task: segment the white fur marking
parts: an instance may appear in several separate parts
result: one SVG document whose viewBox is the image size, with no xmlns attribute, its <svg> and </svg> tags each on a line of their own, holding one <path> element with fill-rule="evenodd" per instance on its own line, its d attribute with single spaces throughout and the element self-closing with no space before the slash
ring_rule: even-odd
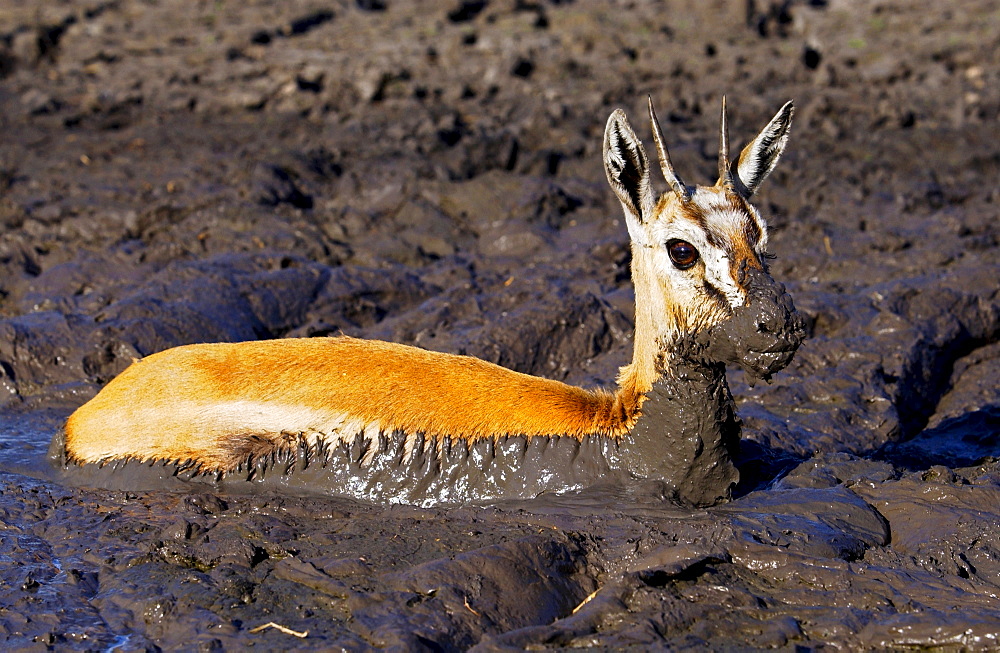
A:
<svg viewBox="0 0 1000 653">
<path fill-rule="evenodd" d="M 365 427 L 363 435 L 364 439 L 364 450 L 360 462 L 361 466 L 366 467 L 371 465 L 376 454 L 382 447 L 381 429 L 377 421 L 369 424 Z"/>
<path fill-rule="evenodd" d="M 407 463 L 411 462 L 415 455 L 422 450 L 422 439 L 419 434 L 410 432 L 406 436 L 403 448 L 403 462 Z"/>
</svg>

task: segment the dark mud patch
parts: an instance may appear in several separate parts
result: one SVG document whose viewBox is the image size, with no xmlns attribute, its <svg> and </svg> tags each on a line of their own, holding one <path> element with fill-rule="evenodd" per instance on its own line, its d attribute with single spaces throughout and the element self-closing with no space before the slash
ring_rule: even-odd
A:
<svg viewBox="0 0 1000 653">
<path fill-rule="evenodd" d="M 982 517 L 969 513 L 978 493 L 997 494 L 995 464 L 946 476 L 903 476 L 868 485 L 795 488 L 793 483 L 699 514 L 617 503 L 595 513 L 593 504 L 564 497 L 555 505 L 439 509 L 387 508 L 345 500 L 187 493 L 65 492 L 29 481 L 5 486 L 6 519 L 24 525 L 3 540 L 9 556 L 26 547 L 33 551 L 32 563 L 4 569 L 7 593 L 4 628 L 59 646 L 111 646 L 126 632 L 129 647 L 206 645 L 237 649 L 252 644 L 278 647 L 379 646 L 466 648 L 472 646 L 619 646 L 656 635 L 662 645 L 691 646 L 740 641 L 761 647 L 838 635 L 844 641 L 875 647 L 895 642 L 914 625 L 932 619 L 951 636 L 968 643 L 988 642 L 988 620 L 997 608 L 991 582 L 999 541 Z M 879 464 L 855 459 L 850 481 L 880 476 Z M 248 632 L 271 621 L 310 635 L 301 641 L 278 631 Z M 935 502 L 911 504 L 916 486 L 934 491 Z M 964 516 L 954 527 L 942 530 L 939 519 L 948 513 Z M 35 619 L 38 613 L 61 614 L 58 620 Z M 960 617 L 951 610 L 957 599 L 966 607 Z M 840 471 L 848 461 L 830 461 Z"/>
<path fill-rule="evenodd" d="M 1000 160 L 994 131 L 1000 108 L 1000 46 L 993 4 L 977 0 L 949 5 L 947 19 L 919 7 L 803 2 L 663 8 L 493 0 L 428 8 L 391 1 L 274 8 L 269 4 L 65 3 L 0 11 L 0 556 L 0 641 L 9 650 L 429 648 L 778 648 L 994 648 L 1000 636 L 997 437 L 1000 234 L 996 214 Z M 688 180 L 710 181 L 716 172 L 715 110 L 723 92 L 728 96 L 735 142 L 792 97 L 798 109 L 789 149 L 757 199 L 771 227 L 772 274 L 788 288 L 811 336 L 772 384 L 749 386 L 741 371 L 728 374 L 743 426 L 736 501 L 704 511 L 681 510 L 649 488 L 611 486 L 519 503 L 426 509 L 281 494 L 244 495 L 212 488 L 157 491 L 70 489 L 46 476 L 45 450 L 60 421 L 135 357 L 185 342 L 344 333 L 480 356 L 522 371 L 582 384 L 610 383 L 628 356 L 632 316 L 627 236 L 600 166 L 600 133 L 611 110 L 622 106 L 639 127 L 649 93 L 658 104 L 674 163 Z M 272 621 L 308 635 L 251 630 Z"/>
</svg>

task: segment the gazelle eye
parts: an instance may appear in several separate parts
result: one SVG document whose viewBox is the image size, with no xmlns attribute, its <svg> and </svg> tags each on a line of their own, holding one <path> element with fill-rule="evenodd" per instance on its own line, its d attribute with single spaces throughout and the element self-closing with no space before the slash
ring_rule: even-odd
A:
<svg viewBox="0 0 1000 653">
<path fill-rule="evenodd" d="M 678 269 L 685 270 L 693 266 L 697 261 L 699 257 L 698 250 L 692 245 L 686 241 L 674 239 L 667 243 L 667 249 L 671 260 Z"/>
</svg>

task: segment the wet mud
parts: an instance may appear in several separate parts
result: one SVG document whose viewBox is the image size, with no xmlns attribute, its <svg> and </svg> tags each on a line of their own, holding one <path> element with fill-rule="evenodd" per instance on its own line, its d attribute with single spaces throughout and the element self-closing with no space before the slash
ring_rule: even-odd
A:
<svg viewBox="0 0 1000 653">
<path fill-rule="evenodd" d="M 0 14 L 0 621 L 0 640 L 8 650 L 241 650 L 249 646 L 289 650 L 604 648 L 995 648 L 1000 632 L 1000 299 L 997 210 L 1000 13 L 987 0 L 952 3 L 944 16 L 908 4 L 811 2 L 705 4 L 506 2 L 405 3 L 388 1 L 284 4 L 61 3 L 40 9 L 7 2 Z M 690 182 L 714 180 L 718 97 L 728 95 L 732 139 L 739 144 L 790 97 L 798 107 L 787 152 L 754 201 L 770 224 L 771 272 L 793 296 L 807 337 L 788 366 L 764 384 L 768 363 L 726 375 L 743 429 L 738 449 L 725 449 L 740 477 L 730 502 L 700 510 L 685 509 L 663 483 L 611 483 L 531 499 L 424 508 L 335 498 L 279 486 L 221 487 L 167 475 L 156 489 L 100 489 L 63 482 L 45 459 L 49 441 L 67 415 L 134 359 L 182 343 L 345 333 L 473 355 L 522 371 L 583 385 L 609 385 L 631 351 L 632 301 L 626 228 L 600 163 L 601 132 L 612 109 L 625 108 L 642 139 L 646 94 L 656 101 L 674 164 Z"/>
</svg>

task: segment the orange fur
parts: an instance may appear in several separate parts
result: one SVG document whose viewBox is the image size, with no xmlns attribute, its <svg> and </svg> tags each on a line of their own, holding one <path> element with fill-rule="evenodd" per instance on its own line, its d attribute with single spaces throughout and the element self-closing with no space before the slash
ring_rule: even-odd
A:
<svg viewBox="0 0 1000 653">
<path fill-rule="evenodd" d="M 458 438 L 470 441 L 504 435 L 565 435 L 578 438 L 596 434 L 617 437 L 628 431 L 638 416 L 638 395 L 632 391 L 592 391 L 520 373 L 472 357 L 432 352 L 393 343 L 338 337 L 190 345 L 164 351 L 131 365 L 97 396 L 73 414 L 65 426 L 67 450 L 73 459 L 94 462 L 115 457 L 194 459 L 209 465 L 226 463 L 226 438 L 255 432 L 254 406 L 277 414 L 301 412 L 307 406 L 311 415 L 289 423 L 274 433 L 324 431 L 319 425 L 327 417 L 343 415 L 361 427 L 376 423 L 382 432 L 402 431 L 437 438 Z M 247 414 L 218 419 L 215 408 L 229 404 L 246 408 Z"/>
</svg>

